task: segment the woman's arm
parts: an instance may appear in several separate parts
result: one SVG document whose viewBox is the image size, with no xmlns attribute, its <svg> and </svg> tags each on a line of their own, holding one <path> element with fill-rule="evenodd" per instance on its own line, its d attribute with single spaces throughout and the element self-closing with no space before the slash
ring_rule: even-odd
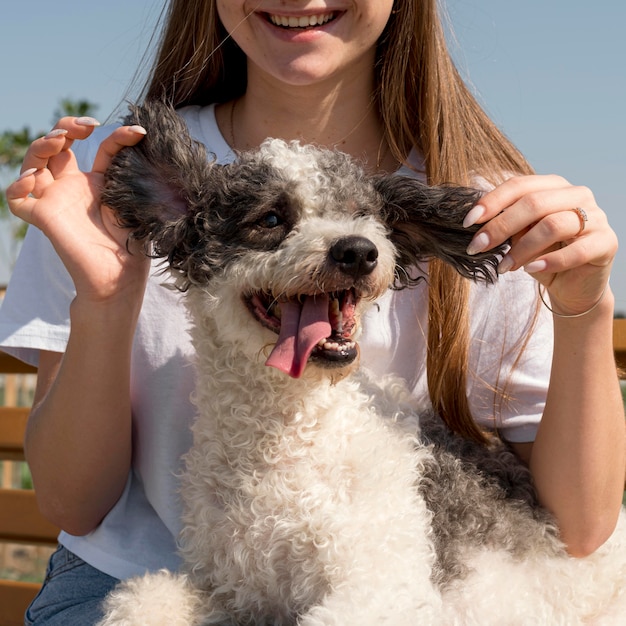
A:
<svg viewBox="0 0 626 626">
<path fill-rule="evenodd" d="M 526 458 L 534 478 L 540 500 L 556 517 L 570 554 L 581 556 L 591 553 L 609 537 L 614 528 L 622 501 L 626 463 L 626 434 L 623 405 L 614 360 L 612 337 L 614 298 L 607 284 L 617 245 L 616 238 L 588 188 L 572 186 L 561 178 L 548 176 L 514 177 L 485 196 L 473 217 L 478 221 L 489 221 L 479 233 L 474 250 L 486 246 L 491 247 L 512 237 L 512 247 L 502 266 L 503 272 L 524 267 L 547 289 L 554 312 L 554 350 L 551 376 L 544 413 L 534 444 L 515 446 L 521 456 Z M 574 207 L 584 207 L 588 217 L 584 230 Z"/>
<path fill-rule="evenodd" d="M 557 515 L 563 538 L 573 556 L 583 556 L 592 552 L 608 538 L 614 529 L 623 495 L 625 458 L 624 410 L 614 361 L 612 338 L 613 294 L 607 294 L 598 308 L 583 318 L 555 318 L 555 345 L 551 379 L 545 410 L 530 457 L 530 465 L 540 498 Z"/>
<path fill-rule="evenodd" d="M 112 155 L 124 145 L 131 145 L 142 138 L 140 129 L 119 128 L 101 145 L 91 173 L 80 172 L 70 148 L 74 140 L 86 138 L 94 127 L 92 122 L 65 117 L 48 136 L 35 141 L 28 150 L 23 167 L 25 174 L 6 190 L 12 212 L 41 229 L 51 241 L 73 280 L 77 293 L 70 310 L 71 330 L 65 354 L 45 352 L 41 354 L 36 394 L 26 433 L 25 447 L 41 509 L 48 518 L 67 532 L 79 535 L 92 531 L 118 499 L 127 481 L 131 455 L 130 358 L 133 335 L 143 297 L 149 264 L 143 255 L 129 253 L 126 247 L 126 233 L 118 227 L 108 209 L 99 205 L 99 195 L 104 173 Z"/>
<path fill-rule="evenodd" d="M 116 329 L 99 309 L 81 314 L 76 302 L 72 306 L 72 329 L 65 354 L 45 352 L 40 355 L 37 389 L 26 432 L 25 451 L 31 470 L 40 509 L 47 518 L 70 534 L 83 535 L 93 530 L 118 499 L 127 481 L 131 454 L 131 417 L 129 383 L 130 345 L 128 324 Z"/>
<path fill-rule="evenodd" d="M 611 333 L 607 331 L 606 319 L 612 320 L 611 297 L 606 297 L 605 311 L 593 311 L 598 320 L 577 324 L 575 319 L 555 322 L 555 347 L 549 391 L 543 418 L 534 444 L 512 444 L 517 453 L 530 466 L 541 501 L 557 516 L 563 539 L 572 555 L 581 556 L 591 553 L 606 540 L 614 528 L 623 495 L 624 475 L 620 468 L 624 466 L 624 420 L 621 394 L 616 379 Z"/>
</svg>

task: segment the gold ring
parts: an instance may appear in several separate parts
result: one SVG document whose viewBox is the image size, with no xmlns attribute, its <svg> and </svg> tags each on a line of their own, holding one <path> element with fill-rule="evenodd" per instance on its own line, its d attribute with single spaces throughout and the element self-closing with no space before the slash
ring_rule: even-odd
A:
<svg viewBox="0 0 626 626">
<path fill-rule="evenodd" d="M 588 217 L 584 209 L 580 208 L 581 207 L 577 207 L 570 210 L 575 212 L 579 218 L 580 226 L 578 231 L 574 237 L 577 237 L 584 231 Z"/>
</svg>

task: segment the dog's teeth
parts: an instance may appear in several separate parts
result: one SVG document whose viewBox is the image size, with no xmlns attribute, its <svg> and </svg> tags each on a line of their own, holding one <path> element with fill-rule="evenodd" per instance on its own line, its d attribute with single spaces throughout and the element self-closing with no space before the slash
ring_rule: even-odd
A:
<svg viewBox="0 0 626 626">
<path fill-rule="evenodd" d="M 327 340 L 323 340 L 318 343 L 318 346 L 328 351 L 335 351 L 337 352 L 343 349 L 353 349 L 357 346 L 355 342 L 340 342 L 342 343 Z"/>
</svg>

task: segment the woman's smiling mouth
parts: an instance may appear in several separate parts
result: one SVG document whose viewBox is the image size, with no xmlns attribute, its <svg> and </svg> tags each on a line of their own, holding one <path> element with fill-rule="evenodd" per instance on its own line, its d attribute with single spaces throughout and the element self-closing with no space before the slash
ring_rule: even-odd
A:
<svg viewBox="0 0 626 626">
<path fill-rule="evenodd" d="M 282 15 L 266 14 L 267 20 L 274 25 L 284 28 L 295 28 L 302 29 L 325 25 L 336 18 L 336 12 L 328 12 L 315 15 L 303 16 L 286 16 Z"/>
</svg>

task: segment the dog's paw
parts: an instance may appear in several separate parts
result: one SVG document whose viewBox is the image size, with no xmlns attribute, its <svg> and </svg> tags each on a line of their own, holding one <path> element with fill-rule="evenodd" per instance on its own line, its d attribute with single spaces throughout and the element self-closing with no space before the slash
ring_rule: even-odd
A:
<svg viewBox="0 0 626 626">
<path fill-rule="evenodd" d="M 200 595 L 190 584 L 186 576 L 162 570 L 158 572 L 127 580 L 116 587 L 105 599 L 103 605 L 104 617 L 96 626 L 192 626 L 197 623 L 195 618 L 200 604 Z"/>
</svg>

